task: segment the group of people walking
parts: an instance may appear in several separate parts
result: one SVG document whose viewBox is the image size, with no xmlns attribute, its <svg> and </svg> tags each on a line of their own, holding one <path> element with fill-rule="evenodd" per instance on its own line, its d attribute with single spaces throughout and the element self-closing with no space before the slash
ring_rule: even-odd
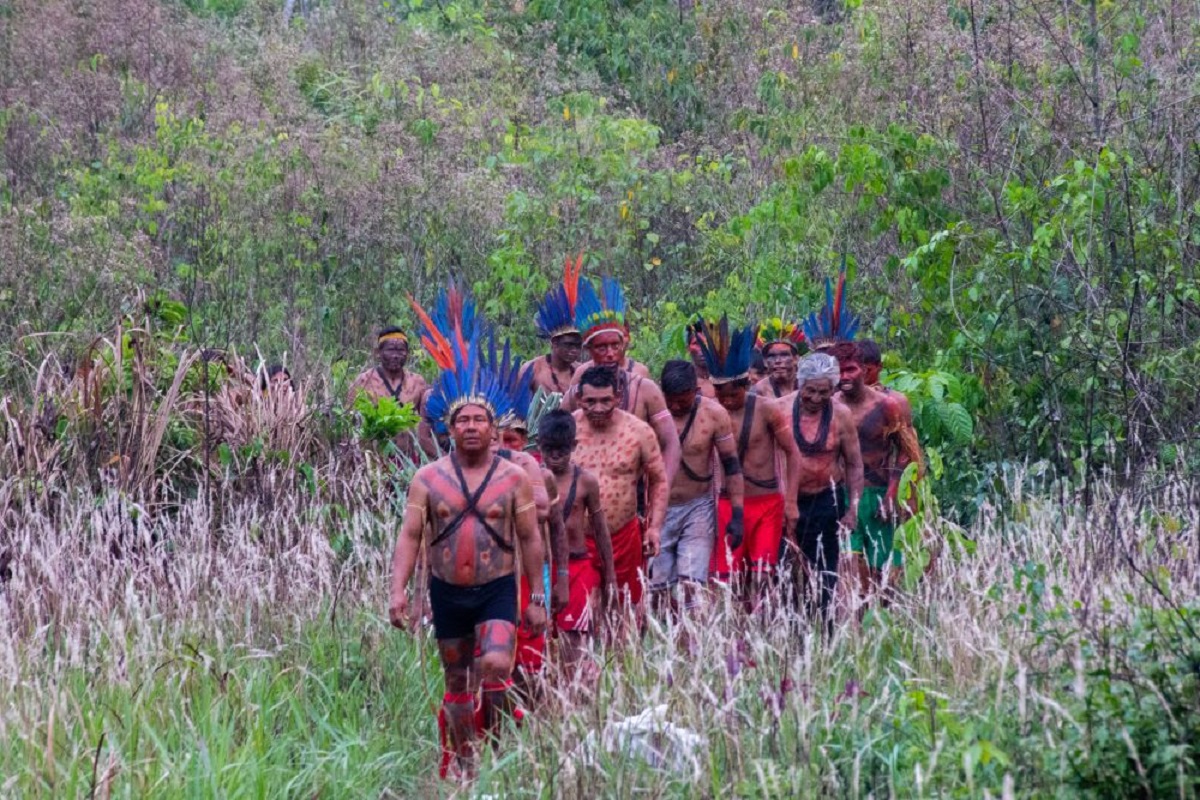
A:
<svg viewBox="0 0 1200 800">
<path fill-rule="evenodd" d="M 431 386 L 407 367 L 411 339 L 397 326 L 379 333 L 376 368 L 359 375 L 350 391 L 412 404 L 423 418 L 416 440 L 403 446 L 433 457 L 412 479 L 394 557 L 389 614 L 395 626 L 412 630 L 428 607 L 446 680 L 442 707 L 443 769 L 470 775 L 478 743 L 507 714 L 516 714 L 512 677 L 536 675 L 546 657 L 546 633 L 556 635 L 565 679 L 589 684 L 598 668 L 586 655 L 604 620 L 620 620 L 634 629 L 642 614 L 687 615 L 706 602 L 712 582 L 727 582 L 750 613 L 796 569 L 796 600 L 807 615 L 828 630 L 845 531 L 862 598 L 884 598 L 901 557 L 893 541 L 895 526 L 910 510 L 897 495 L 901 473 L 922 461 L 906 397 L 879 385 L 880 348 L 855 338 L 858 319 L 845 308 L 845 275 L 827 286 L 825 306 L 801 321 L 775 319 L 738 327 L 728 320 L 697 320 L 689 329 L 690 359 L 667 361 L 655 382 L 646 366 L 627 356 L 630 337 L 622 288 L 609 276 L 596 284 L 582 275 L 582 256 L 565 263 L 562 280 L 543 297 L 535 322 L 550 351 L 522 364 L 480 316 L 469 295 L 450 285 L 428 310 L 413 302 L 419 341 L 441 370 Z"/>
</svg>

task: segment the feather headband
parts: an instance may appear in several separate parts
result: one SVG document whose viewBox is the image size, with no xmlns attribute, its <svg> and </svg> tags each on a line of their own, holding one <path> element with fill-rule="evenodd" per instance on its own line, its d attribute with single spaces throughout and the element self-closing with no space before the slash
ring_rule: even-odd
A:
<svg viewBox="0 0 1200 800">
<path fill-rule="evenodd" d="M 811 313 L 804 322 L 805 335 L 816 349 L 822 349 L 836 343 L 853 340 L 859 326 L 859 318 L 845 308 L 845 286 L 846 282 L 845 259 L 838 277 L 836 292 L 830 279 L 826 277 L 826 303 L 820 311 Z"/>
<path fill-rule="evenodd" d="M 579 333 L 576 317 L 576 311 L 583 256 L 582 252 L 575 257 L 574 261 L 569 257 L 564 260 L 563 278 L 560 284 L 553 287 L 546 293 L 537 310 L 536 321 L 538 336 L 545 339 L 553 339 L 559 336 Z"/>
<path fill-rule="evenodd" d="M 601 282 L 601 293 L 597 293 L 590 281 L 582 281 L 579 285 L 579 291 L 576 308 L 576 327 L 582 334 L 585 346 L 592 338 L 602 333 L 617 332 L 628 341 L 629 333 L 626 317 L 626 303 L 622 288 L 617 280 L 606 275 Z"/>
<path fill-rule="evenodd" d="M 788 345 L 798 356 L 805 341 L 805 334 L 799 325 L 785 321 L 778 317 L 763 320 L 758 327 L 758 335 L 756 347 L 764 352 L 773 344 L 782 343 Z"/>
<path fill-rule="evenodd" d="M 715 386 L 748 378 L 751 365 L 756 334 L 752 327 L 748 326 L 731 331 L 728 318 L 725 314 L 718 323 L 712 324 L 702 319 L 695 324 L 694 329 L 696 334 L 694 340 L 707 364 L 711 381 Z"/>
<path fill-rule="evenodd" d="M 509 408 L 507 412 L 499 418 L 499 427 L 504 428 L 519 428 L 528 430 L 529 409 L 532 398 L 532 370 L 522 370 L 522 361 L 512 353 L 510 341 L 506 340 L 501 354 L 498 350 L 495 336 L 489 336 L 489 348 L 481 366 L 486 371 L 493 375 L 504 391 Z"/>
</svg>

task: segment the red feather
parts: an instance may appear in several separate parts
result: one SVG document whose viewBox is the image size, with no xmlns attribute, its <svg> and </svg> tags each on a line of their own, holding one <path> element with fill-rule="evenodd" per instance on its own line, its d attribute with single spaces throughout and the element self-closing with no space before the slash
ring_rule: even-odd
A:
<svg viewBox="0 0 1200 800">
<path fill-rule="evenodd" d="M 573 315 L 576 305 L 579 281 L 581 274 L 583 255 L 582 250 L 577 256 L 573 266 L 569 255 L 564 262 L 564 270 L 563 285 L 567 297 L 569 309 Z"/>
<path fill-rule="evenodd" d="M 424 347 L 441 369 L 452 369 L 454 365 L 453 351 L 450 343 L 437 329 L 432 320 L 426 312 L 417 302 L 410 293 L 408 299 L 415 313 L 422 324 L 431 335 L 422 335 L 421 340 Z"/>
</svg>

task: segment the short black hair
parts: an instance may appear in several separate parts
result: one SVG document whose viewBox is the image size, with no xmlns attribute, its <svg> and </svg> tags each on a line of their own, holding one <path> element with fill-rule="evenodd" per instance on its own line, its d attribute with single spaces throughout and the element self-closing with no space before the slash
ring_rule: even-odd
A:
<svg viewBox="0 0 1200 800">
<path fill-rule="evenodd" d="M 666 362 L 663 367 L 660 379 L 660 385 L 664 394 L 676 396 L 685 394 L 696 389 L 698 384 L 695 365 L 690 361 L 674 359 Z"/>
<path fill-rule="evenodd" d="M 751 370 L 758 371 L 766 371 L 766 366 L 765 359 L 761 350 L 755 350 L 751 363 Z"/>
<path fill-rule="evenodd" d="M 616 394 L 618 386 L 616 372 L 608 367 L 592 366 L 583 372 L 579 380 L 580 387 L 585 386 L 590 386 L 601 389 L 606 388 L 612 388 Z"/>
<path fill-rule="evenodd" d="M 882 356 L 880 347 L 874 340 L 868 339 L 862 339 L 857 342 L 857 350 L 860 364 L 879 365 L 882 363 Z"/>
<path fill-rule="evenodd" d="M 539 448 L 569 448 L 574 446 L 576 442 L 576 423 L 571 413 L 561 409 L 556 409 L 547 413 L 540 421 L 537 434 L 537 440 Z"/>
</svg>

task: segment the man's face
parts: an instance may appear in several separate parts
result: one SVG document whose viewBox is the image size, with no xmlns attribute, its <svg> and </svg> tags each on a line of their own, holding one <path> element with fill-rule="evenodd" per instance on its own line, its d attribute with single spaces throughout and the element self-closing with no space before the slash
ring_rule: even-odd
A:
<svg viewBox="0 0 1200 800">
<path fill-rule="evenodd" d="M 613 416 L 617 402 L 616 394 L 612 386 L 600 388 L 583 383 L 580 394 L 579 404 L 590 424 L 602 427 L 606 426 Z"/>
<path fill-rule="evenodd" d="M 494 437 L 494 429 L 493 422 L 486 408 L 469 403 L 460 409 L 452 422 L 450 430 L 456 449 L 464 453 L 473 454 L 485 451 L 490 447 Z"/>
<path fill-rule="evenodd" d="M 543 464 L 552 472 L 557 475 L 565 474 L 570 467 L 571 459 L 574 449 L 574 441 L 568 446 L 540 446 Z"/>
<path fill-rule="evenodd" d="M 862 363 L 863 378 L 865 383 L 873 386 L 879 383 L 881 368 L 881 363 Z"/>
<path fill-rule="evenodd" d="M 664 394 L 665 403 L 668 410 L 674 417 L 682 417 L 689 414 L 695 402 L 697 394 L 697 390 L 693 389 L 679 394 Z"/>
<path fill-rule="evenodd" d="M 691 360 L 697 371 L 698 375 L 704 376 L 708 376 L 708 366 L 706 361 L 699 346 L 695 344 L 689 345 L 689 353 Z"/>
<path fill-rule="evenodd" d="M 828 379 L 812 379 L 805 382 L 799 392 L 804 410 L 811 413 L 822 411 L 827 403 L 829 403 L 834 389 L 833 382 Z"/>
<path fill-rule="evenodd" d="M 795 379 L 797 366 L 794 352 L 789 346 L 782 344 L 772 344 L 764 353 L 764 359 L 769 377 L 778 384 L 790 385 Z"/>
<path fill-rule="evenodd" d="M 614 331 L 608 331 L 596 335 L 587 344 L 590 357 L 595 365 L 610 368 L 615 370 L 623 364 L 627 345 L 625 338 L 621 333 Z"/>
<path fill-rule="evenodd" d="M 748 387 L 743 381 L 734 381 L 728 383 L 718 384 L 714 387 L 717 401 L 728 411 L 737 412 L 744 408 Z"/>
<path fill-rule="evenodd" d="M 378 345 L 377 356 L 379 364 L 386 372 L 395 373 L 400 371 L 405 367 L 409 354 L 409 346 L 407 342 L 397 339 L 386 339 Z"/>
<path fill-rule="evenodd" d="M 861 365 L 856 361 L 845 359 L 839 363 L 840 373 L 839 389 L 845 393 L 852 393 L 862 389 L 864 374 Z"/>
<path fill-rule="evenodd" d="M 561 365 L 572 365 L 579 361 L 582 349 L 582 337 L 577 333 L 559 335 L 551 340 L 551 350 L 552 360 Z"/>
<path fill-rule="evenodd" d="M 512 427 L 501 430 L 501 443 L 504 448 L 514 451 L 524 451 L 528 443 L 528 435 L 523 429 Z"/>
</svg>

